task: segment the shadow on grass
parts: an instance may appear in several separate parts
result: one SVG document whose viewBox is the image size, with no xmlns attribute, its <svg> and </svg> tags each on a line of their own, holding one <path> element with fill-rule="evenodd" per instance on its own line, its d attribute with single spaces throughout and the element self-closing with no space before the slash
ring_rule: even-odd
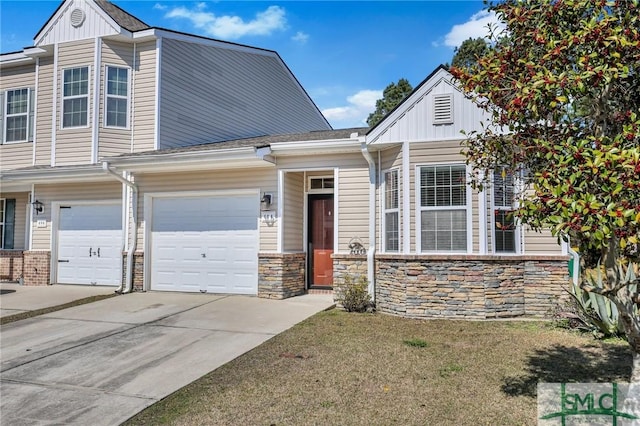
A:
<svg viewBox="0 0 640 426">
<path fill-rule="evenodd" d="M 632 358 L 631 350 L 623 345 L 615 345 L 611 344 L 580 348 L 558 345 L 545 349 L 538 349 L 528 358 L 526 374 L 505 378 L 501 389 L 507 395 L 537 398 L 537 382 L 557 383 L 568 382 L 578 383 L 593 382 L 627 382 L 631 374 Z"/>
</svg>

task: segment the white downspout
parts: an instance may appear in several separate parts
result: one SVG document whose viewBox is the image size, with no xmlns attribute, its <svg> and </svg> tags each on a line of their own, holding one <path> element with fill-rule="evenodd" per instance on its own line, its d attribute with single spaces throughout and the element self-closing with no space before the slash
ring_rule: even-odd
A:
<svg viewBox="0 0 640 426">
<path fill-rule="evenodd" d="M 369 240 L 369 246 L 367 250 L 367 269 L 369 286 L 368 289 L 374 303 L 376 302 L 375 287 L 375 267 L 374 262 L 376 250 L 376 168 L 375 161 L 369 151 L 366 142 L 361 143 L 361 150 L 364 157 L 369 165 Z"/>
<path fill-rule="evenodd" d="M 102 164 L 104 171 L 112 176 L 122 183 L 128 186 L 132 191 L 132 224 L 129 237 L 130 239 L 129 249 L 127 255 L 127 267 L 125 283 L 126 286 L 120 285 L 116 291 L 118 293 L 131 293 L 133 286 L 133 264 L 134 256 L 137 246 L 137 232 L 138 198 L 138 188 L 136 184 L 131 181 L 132 177 L 126 179 L 110 168 L 108 161 L 103 161 Z"/>
</svg>

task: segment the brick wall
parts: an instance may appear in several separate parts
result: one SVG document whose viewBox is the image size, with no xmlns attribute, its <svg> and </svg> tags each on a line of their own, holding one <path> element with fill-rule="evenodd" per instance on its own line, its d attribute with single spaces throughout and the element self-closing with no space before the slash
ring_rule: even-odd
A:
<svg viewBox="0 0 640 426">
<path fill-rule="evenodd" d="M 412 318 L 431 318 L 436 317 L 481 319 L 525 316 L 542 317 L 547 315 L 558 299 L 567 296 L 562 287 L 567 287 L 569 281 L 566 257 L 506 256 L 464 256 L 385 255 L 376 256 L 376 306 L 379 311 Z"/>
<path fill-rule="evenodd" d="M 24 285 L 35 286 L 50 285 L 50 252 L 46 251 L 24 251 Z"/>
<path fill-rule="evenodd" d="M 305 253 L 259 253 L 258 282 L 258 296 L 263 298 L 278 299 L 283 299 L 303 294 L 305 293 L 305 263 L 306 257 Z"/>
<path fill-rule="evenodd" d="M 19 250 L 0 250 L 0 280 L 5 281 L 18 281 L 23 275 L 23 251 Z"/>
</svg>

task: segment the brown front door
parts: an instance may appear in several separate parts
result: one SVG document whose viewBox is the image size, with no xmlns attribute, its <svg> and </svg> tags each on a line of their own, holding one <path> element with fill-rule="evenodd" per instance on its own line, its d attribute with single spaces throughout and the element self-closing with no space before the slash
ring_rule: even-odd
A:
<svg viewBox="0 0 640 426">
<path fill-rule="evenodd" d="M 334 202 L 332 194 L 309 195 L 309 231 L 308 254 L 310 270 L 309 279 L 309 283 L 310 287 L 331 287 L 333 284 L 333 261 L 331 257 L 334 245 Z"/>
</svg>

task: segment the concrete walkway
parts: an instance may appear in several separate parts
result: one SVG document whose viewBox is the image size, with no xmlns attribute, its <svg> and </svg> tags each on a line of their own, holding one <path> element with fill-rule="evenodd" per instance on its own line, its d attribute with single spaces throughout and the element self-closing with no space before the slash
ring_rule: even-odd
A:
<svg viewBox="0 0 640 426">
<path fill-rule="evenodd" d="M 23 286 L 11 283 L 0 283 L 0 318 L 19 313 L 41 309 L 60 305 L 91 296 L 107 294 L 113 294 L 117 287 L 92 286 L 70 285 L 30 286 Z"/>
<path fill-rule="evenodd" d="M 2 326 L 0 365 L 0 425 L 45 425 L 50 424 L 117 425 L 164 397 L 269 339 L 308 317 L 333 305 L 330 295 L 309 295 L 278 301 L 246 296 L 211 295 L 151 292 L 123 295 Z"/>
</svg>

